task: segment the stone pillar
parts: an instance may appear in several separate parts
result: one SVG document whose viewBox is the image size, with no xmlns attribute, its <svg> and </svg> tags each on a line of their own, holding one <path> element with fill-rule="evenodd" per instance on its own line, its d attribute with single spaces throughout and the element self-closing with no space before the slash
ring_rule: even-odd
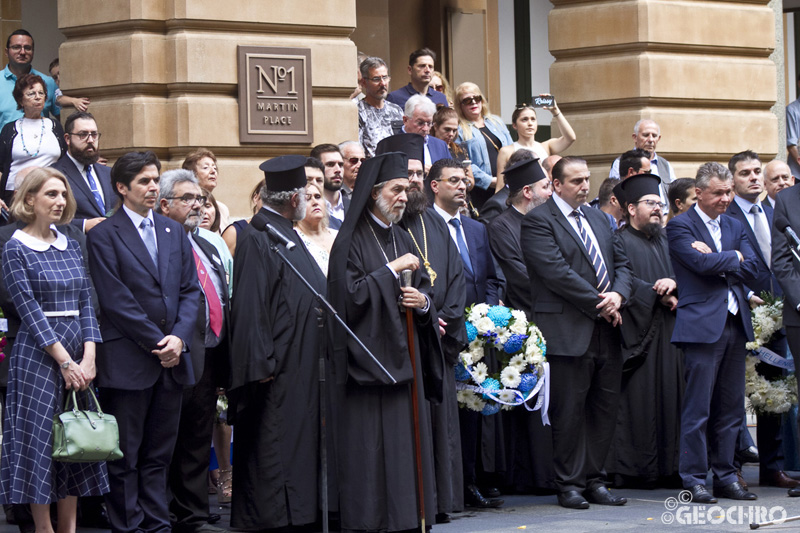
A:
<svg viewBox="0 0 800 533">
<path fill-rule="evenodd" d="M 356 49 L 349 37 L 355 25 L 355 0 L 270 0 L 232 0 L 225 2 L 202 0 L 145 1 L 139 0 L 59 0 L 59 27 L 68 39 L 61 47 L 62 87 L 93 99 L 91 109 L 103 134 L 100 150 L 111 160 L 130 150 L 154 149 L 167 169 L 179 167 L 187 153 L 198 146 L 211 149 L 217 156 L 221 182 L 214 195 L 229 206 L 233 216 L 249 216 L 249 191 L 264 175 L 256 168 L 264 159 L 284 154 L 309 154 L 312 144 L 239 144 L 237 88 L 237 45 L 311 48 L 314 144 L 357 139 L 357 114 L 355 106 L 348 98 L 356 84 Z"/>
<path fill-rule="evenodd" d="M 5 43 L 9 34 L 22 26 L 21 22 L 22 14 L 22 0 L 0 0 L 0 39 L 2 39 L 2 48 L 5 49 Z M 3 56 L 3 66 L 6 62 L 6 58 Z"/>
<path fill-rule="evenodd" d="M 771 110 L 776 101 L 776 65 L 769 57 L 775 46 L 775 16 L 767 0 L 702 2 L 629 0 L 606 2 L 579 0 L 552 0 L 554 7 L 549 16 L 550 51 L 556 59 L 550 71 L 551 89 L 579 137 L 568 153 L 585 157 L 589 163 L 595 189 L 606 176 L 614 158 L 632 147 L 631 135 L 634 123 L 641 118 L 651 118 L 660 124 L 663 133 L 657 152 L 673 163 L 677 177 L 694 177 L 698 165 L 707 161 L 727 162 L 732 154 L 748 148 L 757 151 L 766 162 L 778 152 L 778 120 Z"/>
</svg>

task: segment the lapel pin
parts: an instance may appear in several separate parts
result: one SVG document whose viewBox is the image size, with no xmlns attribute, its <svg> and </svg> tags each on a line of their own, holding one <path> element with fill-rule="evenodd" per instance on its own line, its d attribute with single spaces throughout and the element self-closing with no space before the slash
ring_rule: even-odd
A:
<svg viewBox="0 0 800 533">
<path fill-rule="evenodd" d="M 171 231 L 169 227 L 168 227 L 164 229 L 166 230 L 165 231 L 168 233 Z"/>
</svg>

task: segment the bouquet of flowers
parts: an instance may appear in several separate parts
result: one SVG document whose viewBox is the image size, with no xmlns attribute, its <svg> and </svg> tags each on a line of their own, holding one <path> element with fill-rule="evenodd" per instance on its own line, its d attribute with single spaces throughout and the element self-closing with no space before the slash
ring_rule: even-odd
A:
<svg viewBox="0 0 800 533">
<path fill-rule="evenodd" d="M 528 321 L 524 312 L 501 306 L 490 306 L 486 304 L 478 304 L 466 309 L 466 326 L 469 345 L 460 355 L 460 361 L 456 368 L 457 395 L 460 406 L 489 415 L 497 413 L 500 409 L 509 410 L 522 404 L 530 411 L 542 409 L 543 422 L 547 423 L 547 413 L 549 364 L 545 360 L 546 348 L 545 339 L 536 325 Z M 490 349 L 497 360 L 498 372 L 491 373 L 485 359 Z M 539 393 L 535 407 L 529 407 L 527 402 Z"/>
<path fill-rule="evenodd" d="M 754 332 L 755 340 L 747 343 L 746 348 L 753 353 L 746 358 L 745 383 L 745 393 L 748 399 L 751 410 L 758 414 L 779 414 L 789 411 L 793 405 L 797 404 L 797 383 L 796 378 L 793 374 L 771 381 L 756 372 L 756 365 L 760 363 L 758 353 L 783 326 L 782 316 L 783 306 L 783 300 L 767 292 L 762 292 L 761 297 L 765 303 L 758 306 L 750 312 Z M 773 354 L 778 360 L 782 360 L 779 355 Z"/>
</svg>

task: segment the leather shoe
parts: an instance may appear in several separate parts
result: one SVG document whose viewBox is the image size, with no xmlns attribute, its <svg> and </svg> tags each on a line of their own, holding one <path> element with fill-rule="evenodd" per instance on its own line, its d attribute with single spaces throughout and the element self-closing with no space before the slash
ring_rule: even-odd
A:
<svg viewBox="0 0 800 533">
<path fill-rule="evenodd" d="M 589 504 L 579 492 L 574 490 L 568 490 L 570 491 L 558 492 L 558 503 L 563 507 L 573 509 L 589 509 Z"/>
<path fill-rule="evenodd" d="M 465 488 L 465 505 L 471 507 L 482 508 L 486 509 L 489 508 L 497 508 L 503 505 L 504 500 L 500 499 L 486 499 L 475 485 L 467 485 Z"/>
<path fill-rule="evenodd" d="M 435 516 L 435 523 L 438 524 L 450 523 L 451 522 L 451 518 L 449 514 L 447 513 L 437 513 Z"/>
<path fill-rule="evenodd" d="M 214 524 L 218 523 L 221 519 L 221 515 L 214 513 L 210 513 L 206 521 L 210 524 Z"/>
<path fill-rule="evenodd" d="M 800 497 L 800 487 L 796 487 L 788 490 L 788 496 L 793 497 Z"/>
<path fill-rule="evenodd" d="M 737 478 L 738 483 L 740 484 L 742 488 L 746 490 L 749 488 L 747 483 L 746 482 L 743 477 L 743 474 L 741 470 L 737 470 L 736 472 Z"/>
<path fill-rule="evenodd" d="M 714 504 L 719 501 L 714 497 L 707 491 L 706 487 L 700 484 L 698 484 L 688 489 L 692 496 L 692 503 L 710 504 Z"/>
<path fill-rule="evenodd" d="M 605 486 L 601 485 L 593 489 L 584 491 L 583 496 L 591 503 L 603 505 L 618 506 L 624 505 L 628 502 L 626 498 L 619 496 L 614 496 Z"/>
<path fill-rule="evenodd" d="M 794 479 L 790 477 L 783 471 L 775 471 L 760 479 L 760 486 L 773 486 L 783 488 L 794 488 L 800 486 L 800 481 Z"/>
<path fill-rule="evenodd" d="M 757 495 L 749 492 L 741 486 L 739 482 L 734 482 L 723 487 L 714 487 L 713 494 L 717 497 L 739 500 L 757 500 Z"/>
<path fill-rule="evenodd" d="M 501 496 L 501 494 L 500 490 L 494 487 L 485 487 L 481 489 L 480 489 L 482 494 L 486 497 L 489 498 L 497 498 Z"/>
<path fill-rule="evenodd" d="M 741 463 L 759 463 L 759 453 L 757 447 L 751 446 L 743 450 L 740 450 L 735 453 L 735 459 Z"/>
</svg>

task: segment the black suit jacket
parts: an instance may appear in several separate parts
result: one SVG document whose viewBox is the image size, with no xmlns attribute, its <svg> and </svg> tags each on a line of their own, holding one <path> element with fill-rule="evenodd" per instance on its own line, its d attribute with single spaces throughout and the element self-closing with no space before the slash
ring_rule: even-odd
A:
<svg viewBox="0 0 800 533">
<path fill-rule="evenodd" d="M 582 356 L 587 350 L 596 324 L 599 314 L 596 307 L 600 300 L 595 271 L 583 242 L 552 198 L 545 203 L 530 211 L 523 219 L 521 233 L 521 246 L 531 282 L 531 295 L 534 321 L 541 329 L 546 340 L 548 354 L 567 356 Z M 582 206 L 581 210 L 597 239 L 597 243 L 603 256 L 611 285 L 610 291 L 618 292 L 626 301 L 630 295 L 632 275 L 629 263 L 621 246 L 615 243 L 605 214 L 594 208 Z"/>
<path fill-rule="evenodd" d="M 726 214 L 736 219 L 741 223 L 745 230 L 745 234 L 758 259 L 757 263 L 758 267 L 758 271 L 756 279 L 746 285 L 746 289 L 753 290 L 757 296 L 763 291 L 773 292 L 776 296 L 781 296 L 782 292 L 780 286 L 763 256 L 754 232 L 746 216 L 737 202 L 734 199 L 730 204 Z M 761 205 L 768 222 L 768 227 L 772 226 L 773 218 L 773 207 L 766 201 L 762 201 Z"/>
<path fill-rule="evenodd" d="M 796 310 L 800 303 L 800 263 L 793 256 L 790 248 L 791 244 L 785 236 L 784 231 L 787 226 L 792 228 L 796 232 L 800 231 L 800 183 L 781 191 L 777 195 L 772 228 L 772 270 L 782 289 L 785 296 L 783 316 L 785 326 L 800 327 L 800 313 Z"/>
<path fill-rule="evenodd" d="M 83 230 L 84 219 L 104 217 L 115 207 L 118 200 L 111 183 L 110 170 L 107 166 L 99 164 L 92 164 L 93 175 L 99 184 L 105 205 L 105 212 L 101 211 L 88 185 L 73 161 L 65 154 L 51 166 L 63 173 L 67 178 L 76 201 L 77 207 L 72 223 Z"/>
</svg>

